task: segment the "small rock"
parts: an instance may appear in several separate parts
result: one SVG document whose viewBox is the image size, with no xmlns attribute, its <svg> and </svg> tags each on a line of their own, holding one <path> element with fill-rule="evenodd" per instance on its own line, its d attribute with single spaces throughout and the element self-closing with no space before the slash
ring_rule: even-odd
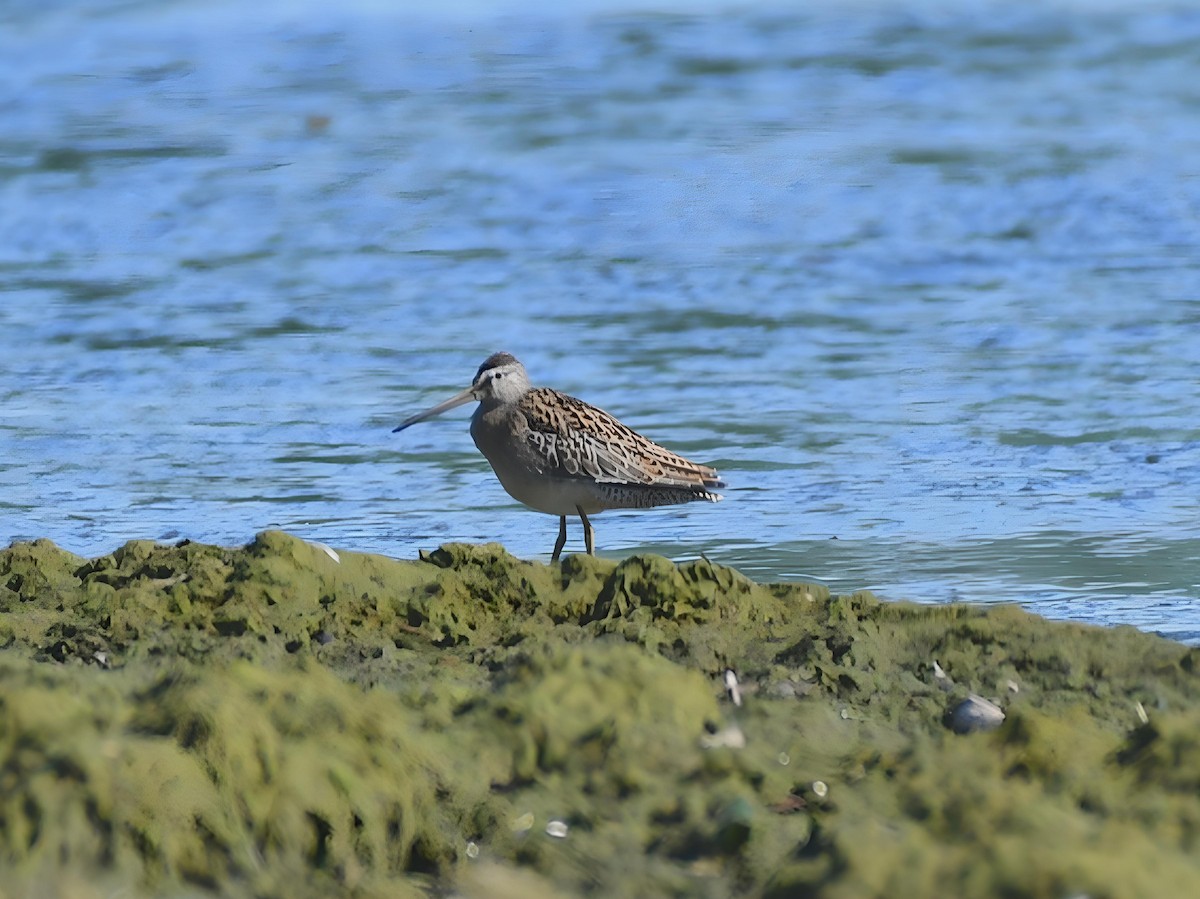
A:
<svg viewBox="0 0 1200 899">
<path fill-rule="evenodd" d="M 746 746 L 746 738 L 741 729 L 734 723 L 714 733 L 702 735 L 700 739 L 700 747 L 706 749 L 716 749 L 720 748 L 741 749 Z"/>
<path fill-rule="evenodd" d="M 801 698 L 812 692 L 814 686 L 812 682 L 800 679 L 789 679 L 771 682 L 764 688 L 767 695 L 777 698 L 788 699 Z"/>
<path fill-rule="evenodd" d="M 955 732 L 961 734 L 995 729 L 1004 721 L 1005 715 L 1002 709 L 994 703 L 975 694 L 971 694 L 951 709 L 948 714 L 948 723 Z"/>
</svg>

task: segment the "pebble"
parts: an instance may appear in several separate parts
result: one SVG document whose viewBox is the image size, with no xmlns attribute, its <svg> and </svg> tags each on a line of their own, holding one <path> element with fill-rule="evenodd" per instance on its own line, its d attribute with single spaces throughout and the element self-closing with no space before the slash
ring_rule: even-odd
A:
<svg viewBox="0 0 1200 899">
<path fill-rule="evenodd" d="M 964 734 L 973 732 L 991 730 L 999 727 L 1005 718 L 1003 710 L 996 704 L 975 694 L 971 694 L 959 703 L 949 712 L 949 724 L 956 733 Z"/>
</svg>

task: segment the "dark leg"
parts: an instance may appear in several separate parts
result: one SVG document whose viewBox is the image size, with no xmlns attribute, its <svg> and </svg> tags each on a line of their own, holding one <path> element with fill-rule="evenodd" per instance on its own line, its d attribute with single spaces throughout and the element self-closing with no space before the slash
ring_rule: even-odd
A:
<svg viewBox="0 0 1200 899">
<path fill-rule="evenodd" d="M 582 508 L 577 505 L 576 508 L 582 522 L 584 529 L 585 543 L 587 554 L 595 556 L 594 541 L 594 530 Z"/>
<path fill-rule="evenodd" d="M 561 552 L 566 542 L 566 516 L 560 516 L 560 527 L 558 536 L 553 551 L 551 559 L 552 562 L 559 560 Z"/>
</svg>

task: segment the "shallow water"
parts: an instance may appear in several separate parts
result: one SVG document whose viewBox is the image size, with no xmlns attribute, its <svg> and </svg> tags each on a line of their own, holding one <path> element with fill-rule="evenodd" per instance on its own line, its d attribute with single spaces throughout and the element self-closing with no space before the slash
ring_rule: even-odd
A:
<svg viewBox="0 0 1200 899">
<path fill-rule="evenodd" d="M 701 553 L 763 579 L 815 578 L 839 590 L 868 587 L 889 598 L 1018 602 L 1050 616 L 1132 625 L 1200 642 L 1200 415 L 1196 361 L 1200 330 L 1200 11 L 1188 8 L 950 3 L 727 11 L 676 3 L 665 13 L 599 3 L 548 16 L 515 6 L 414 16 L 368 2 L 275 4 L 248 16 L 234 4 L 108 2 L 10 5 L 0 15 L 0 77 L 7 86 L 0 143 L 0 506 L 6 539 L 46 536 L 78 553 L 98 555 L 135 536 L 239 544 L 269 526 L 344 547 L 405 557 L 444 541 L 501 540 L 519 556 L 548 556 L 557 524 L 510 501 L 470 442 L 466 408 L 393 436 L 399 420 L 461 388 L 491 350 L 516 352 L 535 378 L 604 407 L 652 438 L 720 469 L 730 485 L 723 504 L 604 514 L 594 522 L 603 553 L 655 550 L 681 560 Z"/>
</svg>

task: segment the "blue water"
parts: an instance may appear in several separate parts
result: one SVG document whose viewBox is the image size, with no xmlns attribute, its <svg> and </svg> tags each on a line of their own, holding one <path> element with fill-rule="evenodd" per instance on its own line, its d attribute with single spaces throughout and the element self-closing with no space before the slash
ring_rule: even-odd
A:
<svg viewBox="0 0 1200 899">
<path fill-rule="evenodd" d="M 765 580 L 802 578 L 919 601 L 1017 602 L 1052 617 L 1131 625 L 1200 643 L 1200 10 L 1188 6 L 970 3 L 856 4 L 815 8 L 599 2 L 545 14 L 535 5 L 465 3 L 418 15 L 364 0 L 265 4 L 99 1 L 0 7 L 0 540 L 48 537 L 79 554 L 102 555 L 131 537 L 241 544 L 268 526 L 340 547 L 409 558 L 442 542 L 499 540 L 520 556 L 547 558 L 557 524 L 510 501 L 470 442 L 466 408 L 393 436 L 395 423 L 462 388 L 488 353 L 504 348 L 523 358 L 533 378 L 604 407 L 652 438 L 720 469 L 729 484 L 724 503 L 597 516 L 597 544 L 607 556 L 651 549 L 681 560 L 703 554 Z"/>
</svg>

